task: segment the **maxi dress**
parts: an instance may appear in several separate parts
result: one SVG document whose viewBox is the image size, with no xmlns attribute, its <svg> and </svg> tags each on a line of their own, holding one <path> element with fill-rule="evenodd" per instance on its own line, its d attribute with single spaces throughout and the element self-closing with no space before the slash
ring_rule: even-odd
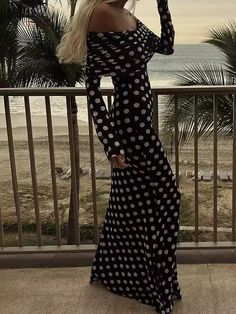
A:
<svg viewBox="0 0 236 314">
<path fill-rule="evenodd" d="M 153 122 L 153 99 L 147 69 L 147 63 L 155 53 L 170 55 L 174 53 L 174 39 L 175 33 L 172 23 L 167 0 L 157 0 L 157 8 L 160 15 L 161 27 L 161 38 L 149 29 L 136 17 L 137 25 L 136 30 L 130 30 L 111 32 L 87 32 L 86 86 L 89 111 L 91 112 L 97 135 L 103 145 L 108 161 L 112 156 L 123 154 L 128 167 L 123 169 L 112 167 L 111 184 L 108 206 L 105 215 L 99 241 L 91 269 L 91 275 L 89 283 L 98 282 L 103 284 L 112 292 L 126 297 L 133 298 L 140 302 L 154 307 L 157 313 L 166 314 L 172 311 L 175 300 L 182 298 L 177 276 L 176 249 L 179 227 L 180 190 L 177 186 L 175 178 L 160 140 L 154 131 Z M 114 86 L 114 99 L 112 109 L 107 109 L 100 90 L 101 76 L 110 76 Z"/>
</svg>

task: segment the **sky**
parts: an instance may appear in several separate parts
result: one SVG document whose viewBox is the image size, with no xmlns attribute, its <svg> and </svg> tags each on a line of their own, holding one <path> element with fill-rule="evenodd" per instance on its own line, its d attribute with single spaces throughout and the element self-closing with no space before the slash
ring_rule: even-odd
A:
<svg viewBox="0 0 236 314">
<path fill-rule="evenodd" d="M 209 36 L 209 29 L 213 27 L 227 24 L 228 20 L 235 21 L 236 23 L 236 0 L 168 0 L 168 4 L 175 30 L 175 44 L 199 43 Z M 159 14 L 156 8 L 156 0 L 141 0 L 137 2 L 136 12 L 137 17 L 140 17 L 148 27 L 158 34 L 160 33 L 160 29 Z"/>
<path fill-rule="evenodd" d="M 168 4 L 175 30 L 175 44 L 191 44 L 200 43 L 209 36 L 209 29 L 215 27 L 225 25 L 230 21 L 236 21 L 236 0 L 168 0 Z M 160 17 L 157 8 L 157 4 L 156 0 L 141 0 L 137 2 L 136 9 L 134 15 L 138 17 L 144 24 L 158 35 L 160 35 Z M 67 10 L 67 0 L 61 0 L 64 9 Z M 49 0 L 49 3 L 54 5 L 59 0 Z"/>
</svg>

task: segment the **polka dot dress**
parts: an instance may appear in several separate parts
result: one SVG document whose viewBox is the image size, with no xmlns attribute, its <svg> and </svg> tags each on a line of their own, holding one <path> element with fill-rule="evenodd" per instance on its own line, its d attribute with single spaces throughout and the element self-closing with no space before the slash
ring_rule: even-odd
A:
<svg viewBox="0 0 236 314">
<path fill-rule="evenodd" d="M 160 140 L 154 132 L 153 123 L 153 101 L 147 69 L 147 63 L 152 57 L 154 53 L 169 55 L 173 53 L 174 37 L 175 33 L 168 8 L 167 0 L 157 0 L 157 6 L 161 20 L 161 37 L 157 36 L 138 19 L 136 29 L 117 32 L 87 32 L 86 86 L 89 109 L 92 115 L 97 135 L 103 145 L 108 161 L 113 155 L 124 154 L 128 168 L 122 169 L 113 167 L 109 200 L 98 245 L 91 269 L 90 283 L 99 282 L 103 284 L 112 292 L 127 297 L 136 299 L 140 302 L 154 307 L 157 313 L 166 314 L 172 311 L 175 300 L 182 298 L 177 276 L 176 253 L 177 240 L 179 229 L 179 211 L 181 194 L 176 184 L 175 178 Z M 100 90 L 101 76 L 110 76 L 114 86 L 114 100 L 112 109 L 108 111 Z"/>
</svg>

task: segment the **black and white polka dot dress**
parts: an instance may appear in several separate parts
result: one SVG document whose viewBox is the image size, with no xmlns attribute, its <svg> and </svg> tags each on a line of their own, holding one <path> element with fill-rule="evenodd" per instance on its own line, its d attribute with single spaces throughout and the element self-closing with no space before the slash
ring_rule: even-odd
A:
<svg viewBox="0 0 236 314">
<path fill-rule="evenodd" d="M 157 36 L 137 18 L 137 29 L 117 32 L 87 32 L 86 87 L 89 107 L 98 137 L 102 144 L 108 160 L 115 155 L 124 154 L 128 167 L 124 169 L 112 168 L 110 196 L 96 253 L 94 258 L 89 282 L 99 282 L 105 285 L 110 291 L 126 297 L 135 298 L 140 302 L 154 306 L 157 312 L 164 314 L 172 311 L 175 300 L 182 298 L 177 276 L 176 251 L 179 223 L 180 192 L 176 184 L 175 178 L 160 140 L 154 132 L 152 119 L 153 111 L 153 101 L 147 69 L 147 63 L 152 57 L 154 53 L 169 55 L 174 52 L 173 46 L 175 33 L 171 20 L 167 0 L 157 0 L 157 6 L 161 22 L 161 37 Z M 114 85 L 114 101 L 111 111 L 107 109 L 100 90 L 101 76 L 110 76 Z"/>
</svg>

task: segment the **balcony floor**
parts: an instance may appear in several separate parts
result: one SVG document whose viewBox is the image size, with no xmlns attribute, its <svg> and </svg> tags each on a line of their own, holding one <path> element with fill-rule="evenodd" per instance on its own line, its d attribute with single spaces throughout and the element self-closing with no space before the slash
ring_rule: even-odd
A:
<svg viewBox="0 0 236 314">
<path fill-rule="evenodd" d="M 0 313 L 34 314 L 38 313 L 91 314 L 108 314 L 117 313 L 121 314 L 156 313 L 154 307 L 140 303 L 136 300 L 117 295 L 107 290 L 106 287 L 99 283 L 88 284 L 91 267 L 68 267 L 66 268 L 58 267 L 56 268 L 32 268 L 10 269 L 1 269 L 0 274 L 1 290 L 0 295 L 1 302 Z M 221 314 L 225 313 L 230 314 L 235 312 L 236 301 L 235 297 L 236 285 L 236 264 L 178 264 L 179 281 L 182 291 L 182 299 L 175 302 L 173 313 L 190 314 L 217 313 Z"/>
</svg>

